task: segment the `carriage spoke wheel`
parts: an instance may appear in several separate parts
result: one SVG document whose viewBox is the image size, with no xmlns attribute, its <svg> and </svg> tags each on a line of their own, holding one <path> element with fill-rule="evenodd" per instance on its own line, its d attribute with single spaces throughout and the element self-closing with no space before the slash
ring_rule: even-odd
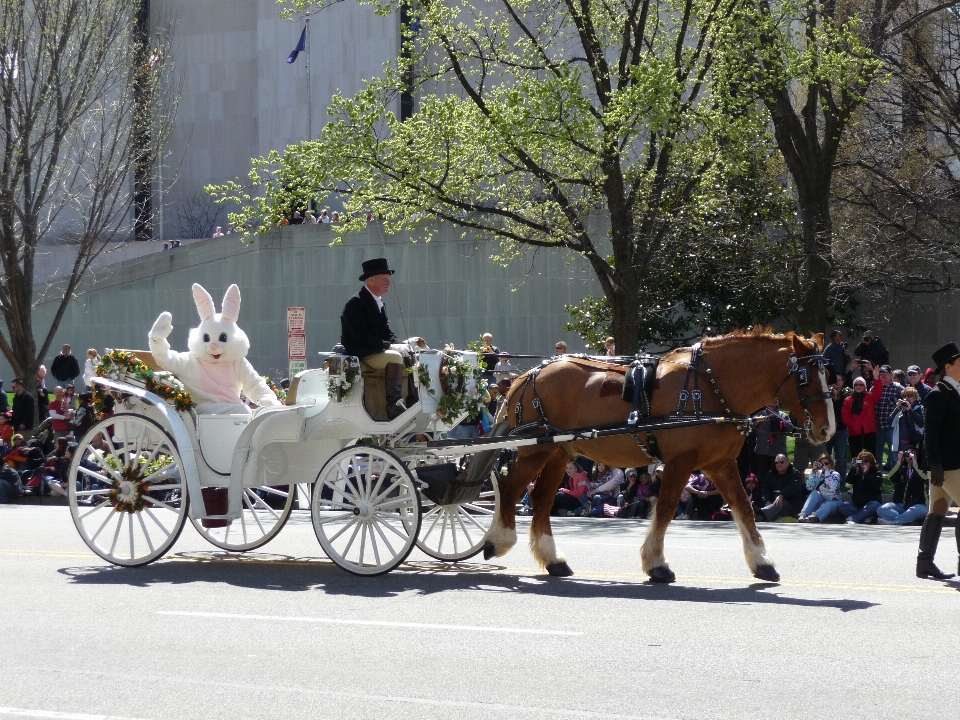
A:
<svg viewBox="0 0 960 720">
<path fill-rule="evenodd" d="M 488 533 L 499 511 L 500 497 L 498 474 L 494 469 L 484 484 L 479 497 L 471 503 L 439 505 L 422 496 L 423 516 L 417 546 L 421 551 L 439 560 L 452 562 L 469 559 L 482 550 Z"/>
<path fill-rule="evenodd" d="M 155 421 L 136 415 L 120 414 L 97 422 L 82 439 L 75 453 L 69 470 L 68 493 L 72 518 L 83 540 L 93 552 L 113 564 L 133 567 L 147 564 L 163 556 L 179 537 L 187 518 L 188 501 L 182 462 L 174 442 Z"/>
<path fill-rule="evenodd" d="M 420 501 L 412 475 L 403 462 L 393 454 L 380 448 L 353 446 L 337 453 L 323 466 L 313 490 L 311 508 L 314 528 L 323 550 L 334 563 L 351 573 L 362 575 L 378 575 L 390 571 L 405 560 L 414 546 L 420 525 Z"/>
<path fill-rule="evenodd" d="M 297 494 L 297 485 L 287 486 L 244 488 L 241 504 L 241 516 L 224 527 L 204 527 L 201 521 L 191 516 L 191 521 L 195 529 L 210 543 L 225 550 L 238 552 L 247 551 L 261 547 L 271 540 L 282 530 L 290 516 Z"/>
</svg>

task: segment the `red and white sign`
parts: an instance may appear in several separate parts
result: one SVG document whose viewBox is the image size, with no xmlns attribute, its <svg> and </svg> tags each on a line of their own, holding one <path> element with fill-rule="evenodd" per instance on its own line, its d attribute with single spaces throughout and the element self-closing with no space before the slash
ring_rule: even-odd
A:
<svg viewBox="0 0 960 720">
<path fill-rule="evenodd" d="M 305 336 L 301 335 L 288 335 L 288 360 L 306 360 L 306 343 Z"/>
<path fill-rule="evenodd" d="M 287 307 L 287 317 L 288 335 L 305 335 L 305 307 Z"/>
<path fill-rule="evenodd" d="M 289 377 L 291 378 L 299 372 L 306 370 L 305 307 L 287 307 Z"/>
</svg>

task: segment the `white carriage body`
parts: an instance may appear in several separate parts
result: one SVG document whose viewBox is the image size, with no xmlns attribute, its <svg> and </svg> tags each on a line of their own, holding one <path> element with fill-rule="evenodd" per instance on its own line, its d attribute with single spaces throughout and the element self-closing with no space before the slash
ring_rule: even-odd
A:
<svg viewBox="0 0 960 720">
<path fill-rule="evenodd" d="M 164 400 L 142 388 L 103 378 L 93 378 L 94 383 L 128 396 L 123 410 L 147 417 L 170 429 L 183 459 L 188 491 L 193 502 L 192 514 L 197 519 L 237 519 L 241 511 L 241 489 L 276 485 L 312 484 L 323 465 L 337 452 L 361 438 L 374 436 L 391 437 L 446 432 L 463 417 L 449 423 L 437 419 L 434 413 L 424 413 L 419 401 L 393 421 L 381 422 L 370 417 L 363 405 L 363 380 L 359 377 L 340 402 L 330 399 L 328 389 L 329 374 L 325 369 L 311 369 L 296 375 L 296 404 L 259 408 L 251 415 L 201 415 L 177 412 Z M 230 500 L 228 512 L 222 516 L 207 514 L 200 488 L 228 487 Z"/>
<path fill-rule="evenodd" d="M 305 485 L 317 539 L 329 557 L 340 567 L 355 574 L 374 575 L 394 569 L 415 546 L 439 560 L 463 560 L 480 552 L 499 505 L 499 489 L 490 463 L 464 481 L 460 458 L 477 451 L 468 441 L 423 442 L 421 435 L 436 441 L 466 416 L 438 419 L 435 400 L 414 376 L 424 403 L 416 402 L 393 421 L 378 421 L 369 415 L 363 401 L 363 376 L 358 374 L 347 386 L 347 372 L 360 364 L 337 355 L 336 373 L 317 368 L 299 373 L 291 386 L 289 405 L 256 408 L 251 414 L 200 414 L 178 411 L 157 395 L 131 383 L 97 377 L 91 381 L 120 399 L 113 416 L 99 420 L 83 439 L 70 467 L 69 498 L 74 522 L 87 545 L 100 556 L 118 565 L 137 566 L 158 560 L 176 541 L 188 516 L 201 536 L 222 549 L 241 552 L 263 546 L 283 528 Z M 432 386 L 439 387 L 440 355 L 428 351 L 425 358 Z M 432 466 L 433 476 L 420 478 L 426 464 Z"/>
</svg>

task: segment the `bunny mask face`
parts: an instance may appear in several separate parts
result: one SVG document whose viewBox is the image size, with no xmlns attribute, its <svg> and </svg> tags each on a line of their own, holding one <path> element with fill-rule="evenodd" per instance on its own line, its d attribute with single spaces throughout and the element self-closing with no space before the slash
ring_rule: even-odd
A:
<svg viewBox="0 0 960 720">
<path fill-rule="evenodd" d="M 240 307 L 240 289 L 234 284 L 227 289 L 222 306 L 222 312 L 217 315 L 212 297 L 201 285 L 195 283 L 192 288 L 195 301 L 201 321 L 199 326 L 190 330 L 188 338 L 188 347 L 191 353 L 199 362 L 213 364 L 235 362 L 245 357 L 250 346 L 247 336 L 236 324 Z"/>
</svg>

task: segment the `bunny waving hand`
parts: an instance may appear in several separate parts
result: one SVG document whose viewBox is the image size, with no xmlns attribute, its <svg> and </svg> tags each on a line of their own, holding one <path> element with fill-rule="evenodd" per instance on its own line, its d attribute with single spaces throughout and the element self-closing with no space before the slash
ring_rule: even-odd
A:
<svg viewBox="0 0 960 720">
<path fill-rule="evenodd" d="M 233 283 L 227 290 L 223 300 L 222 313 L 216 313 L 213 298 L 201 285 L 195 283 L 192 287 L 194 298 L 201 321 L 200 325 L 190 330 L 187 353 L 171 351 L 167 338 L 172 330 L 172 315 L 168 312 L 162 312 L 149 332 L 149 348 L 156 362 L 179 378 L 198 404 L 197 412 L 203 414 L 248 413 L 249 409 L 242 403 L 241 394 L 259 406 L 278 406 L 280 402 L 246 358 L 250 346 L 247 336 L 236 324 L 241 302 L 239 287 Z"/>
</svg>

